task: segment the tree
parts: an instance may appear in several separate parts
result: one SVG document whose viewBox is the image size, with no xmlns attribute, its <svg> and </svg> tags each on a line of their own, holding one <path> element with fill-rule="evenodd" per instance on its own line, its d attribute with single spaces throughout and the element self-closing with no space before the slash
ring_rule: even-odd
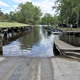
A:
<svg viewBox="0 0 80 80">
<path fill-rule="evenodd" d="M 15 21 L 22 23 L 26 23 L 24 21 L 25 19 L 21 13 L 22 12 L 18 11 L 15 13 Z"/>
<path fill-rule="evenodd" d="M 11 11 L 10 10 L 9 17 L 10 21 L 15 21 L 15 12 Z"/>
<path fill-rule="evenodd" d="M 22 18 L 23 19 L 24 19 L 24 23 L 37 23 L 39 20 L 42 14 L 40 8 L 36 6 L 33 5 L 32 2 L 26 2 L 25 4 L 21 4 L 23 3 L 19 4 L 18 8 L 18 12 L 16 13 L 18 17 L 19 15 L 21 18 L 18 18 L 21 20 L 16 19 L 19 21 L 22 21 L 23 22 Z"/>
<path fill-rule="evenodd" d="M 41 20 L 42 24 L 52 25 L 53 23 L 53 17 L 50 13 L 46 13 L 42 18 L 42 22 Z"/>
<path fill-rule="evenodd" d="M 53 17 L 53 23 L 54 25 L 59 23 L 58 20 L 59 16 L 55 15 Z"/>
<path fill-rule="evenodd" d="M 79 20 L 80 8 L 80 1 L 78 0 L 75 1 L 76 0 L 74 0 L 72 1 L 71 1 L 73 6 L 74 6 L 73 8 L 73 12 L 76 13 L 76 18 L 77 28 L 79 23 L 80 18 Z"/>
<path fill-rule="evenodd" d="M 8 21 L 9 19 L 9 15 L 10 14 L 6 13 L 3 15 L 3 19 Z"/>
<path fill-rule="evenodd" d="M 66 23 L 67 21 L 68 16 L 69 18 L 69 23 L 73 23 L 73 24 L 77 22 L 77 24 L 79 20 L 80 8 L 80 1 L 78 0 L 74 1 L 76 0 L 56 0 L 55 3 L 56 4 L 58 5 L 56 6 L 51 7 L 54 9 L 56 9 L 56 11 L 59 15 L 59 19 L 61 22 L 62 23 Z"/>
<path fill-rule="evenodd" d="M 39 7 L 34 6 L 34 11 L 35 11 L 33 15 L 33 21 L 31 21 L 35 24 L 40 23 L 41 17 L 40 16 L 42 15 L 41 11 Z"/>
<path fill-rule="evenodd" d="M 3 18 L 4 13 L 2 11 L 0 7 L 0 22 Z"/>
</svg>

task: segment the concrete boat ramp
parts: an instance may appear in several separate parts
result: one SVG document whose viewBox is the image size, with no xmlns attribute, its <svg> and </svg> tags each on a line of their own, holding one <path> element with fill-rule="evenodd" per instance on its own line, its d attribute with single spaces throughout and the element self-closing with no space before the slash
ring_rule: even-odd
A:
<svg viewBox="0 0 80 80">
<path fill-rule="evenodd" d="M 54 39 L 54 51 L 58 51 L 60 54 L 61 55 L 62 55 L 73 58 L 78 59 L 80 59 L 80 47 L 76 47 L 69 44 L 58 39 Z"/>
<path fill-rule="evenodd" d="M 80 80 L 80 63 L 79 61 L 68 58 L 58 57 L 35 57 L 37 58 L 31 57 L 12 57 L 8 56 L 10 57 L 0 57 L 0 80 Z"/>
</svg>

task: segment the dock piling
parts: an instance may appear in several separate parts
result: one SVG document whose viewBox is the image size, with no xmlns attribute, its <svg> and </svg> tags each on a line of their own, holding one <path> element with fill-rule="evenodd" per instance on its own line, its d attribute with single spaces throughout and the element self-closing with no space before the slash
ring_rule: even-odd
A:
<svg viewBox="0 0 80 80">
<path fill-rule="evenodd" d="M 1 38 L 0 43 L 0 55 L 4 54 L 3 53 L 3 48 L 2 50 L 3 43 Z"/>
</svg>

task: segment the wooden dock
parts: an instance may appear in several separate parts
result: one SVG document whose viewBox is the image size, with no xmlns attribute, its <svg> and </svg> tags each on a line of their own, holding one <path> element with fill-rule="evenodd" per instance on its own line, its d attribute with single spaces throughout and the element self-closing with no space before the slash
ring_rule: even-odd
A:
<svg viewBox="0 0 80 80">
<path fill-rule="evenodd" d="M 80 57 L 80 47 L 76 47 L 69 44 L 60 40 L 55 38 L 54 41 L 54 49 L 59 50 L 57 51 L 61 54 L 59 55 L 71 55 L 69 56 L 74 55 L 79 55 Z"/>
<path fill-rule="evenodd" d="M 71 35 L 80 36 L 80 31 L 63 31 L 63 34 Z"/>
</svg>

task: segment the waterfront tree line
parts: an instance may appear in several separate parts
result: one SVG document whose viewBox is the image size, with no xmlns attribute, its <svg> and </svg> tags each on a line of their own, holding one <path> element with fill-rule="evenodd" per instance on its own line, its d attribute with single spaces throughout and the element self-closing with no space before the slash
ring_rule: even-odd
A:
<svg viewBox="0 0 80 80">
<path fill-rule="evenodd" d="M 55 2 L 55 6 L 54 6 L 51 8 L 56 9 L 57 14 L 59 15 L 58 19 L 58 23 L 66 23 L 66 25 L 68 21 L 69 24 L 73 24 L 77 23 L 77 27 L 79 23 L 80 26 L 80 0 L 56 0 Z"/>
<path fill-rule="evenodd" d="M 52 10 L 56 9 L 55 14 L 57 15 L 52 15 L 49 13 L 47 13 L 43 15 L 43 13 L 41 11 L 40 7 L 38 7 L 32 4 L 32 2 L 26 2 L 25 4 L 21 3 L 20 3 L 15 11 L 11 11 L 8 13 L 3 13 L 1 9 L 0 10 L 0 21 L 10 21 L 23 23 L 30 24 L 43 24 L 52 25 L 60 23 L 63 24 L 73 24 L 77 23 L 77 27 L 78 26 L 80 25 L 80 1 L 78 0 L 74 1 L 76 0 L 56 0 L 55 3 L 56 4 L 52 6 Z"/>
<path fill-rule="evenodd" d="M 3 13 L 1 9 L 0 10 L 0 21 L 6 21 L 17 22 L 29 24 L 52 24 L 56 23 L 57 16 L 54 17 L 54 16 L 49 13 L 47 13 L 43 15 L 43 13 L 42 13 L 40 8 L 32 4 L 32 2 L 26 2 L 25 4 L 21 3 L 20 3 L 15 11 L 11 11 L 8 13 Z"/>
<path fill-rule="evenodd" d="M 10 13 L 8 14 L 6 13 L 5 15 L 0 9 L 0 17 L 1 19 L 0 20 L 4 21 L 5 20 L 14 21 L 22 23 L 27 23 L 25 24 L 32 23 L 38 23 L 42 14 L 40 8 L 36 6 L 35 6 L 30 2 L 26 2 L 25 4 L 21 3 L 20 3 L 15 11 L 10 11 Z"/>
</svg>

